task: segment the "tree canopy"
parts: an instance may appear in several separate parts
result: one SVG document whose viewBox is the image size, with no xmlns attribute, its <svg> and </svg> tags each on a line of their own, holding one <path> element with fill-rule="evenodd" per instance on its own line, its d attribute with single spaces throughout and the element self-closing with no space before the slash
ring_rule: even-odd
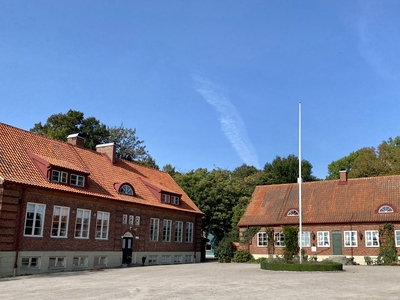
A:
<svg viewBox="0 0 400 300">
<path fill-rule="evenodd" d="M 29 131 L 54 139 L 66 141 L 69 134 L 80 133 L 84 139 L 84 147 L 95 150 L 96 145 L 113 142 L 117 145 L 116 155 L 120 158 L 131 161 L 134 161 L 147 166 L 158 169 L 158 167 L 154 160 L 147 151 L 143 141 L 138 138 L 136 134 L 136 129 L 126 128 L 122 126 L 109 127 L 102 123 L 94 117 L 85 118 L 83 112 L 71 110 L 64 114 L 60 113 L 51 115 L 43 125 L 40 121 Z"/>
<path fill-rule="evenodd" d="M 365 147 L 351 153 L 347 156 L 335 161 L 328 165 L 328 175 L 326 179 L 338 179 L 340 170 L 347 170 L 349 178 L 371 177 L 376 176 L 393 175 L 400 174 L 400 138 L 398 135 L 395 139 L 389 138 L 389 140 L 382 142 L 376 150 L 374 147 Z"/>
</svg>

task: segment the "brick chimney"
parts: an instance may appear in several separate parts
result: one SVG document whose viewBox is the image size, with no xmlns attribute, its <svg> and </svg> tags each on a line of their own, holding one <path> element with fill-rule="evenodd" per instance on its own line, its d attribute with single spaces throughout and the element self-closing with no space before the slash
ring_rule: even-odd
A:
<svg viewBox="0 0 400 300">
<path fill-rule="evenodd" d="M 72 134 L 67 137 L 67 143 L 77 146 L 82 147 L 84 147 L 84 138 L 78 133 L 74 134 Z"/>
<path fill-rule="evenodd" d="M 348 174 L 347 170 L 343 170 L 339 171 L 340 176 L 339 180 L 339 184 L 342 185 L 346 185 L 348 181 Z"/>
<path fill-rule="evenodd" d="M 106 144 L 96 145 L 96 150 L 97 152 L 106 154 L 112 163 L 115 164 L 116 152 L 116 145 L 114 143 L 110 143 Z"/>
</svg>

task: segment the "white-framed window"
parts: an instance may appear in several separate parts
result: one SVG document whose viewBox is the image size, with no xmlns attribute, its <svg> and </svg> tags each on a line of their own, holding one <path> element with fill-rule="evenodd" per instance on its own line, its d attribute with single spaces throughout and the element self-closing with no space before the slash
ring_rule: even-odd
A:
<svg viewBox="0 0 400 300">
<path fill-rule="evenodd" d="M 317 239 L 318 247 L 329 247 L 330 245 L 329 232 L 327 231 L 318 231 L 317 234 Z"/>
<path fill-rule="evenodd" d="M 58 268 L 65 268 L 66 264 L 66 258 L 64 257 L 50 257 L 49 260 L 49 269 Z"/>
<path fill-rule="evenodd" d="M 185 255 L 185 263 L 192 263 L 193 261 L 193 256 L 191 255 Z"/>
<path fill-rule="evenodd" d="M 75 233 L 75 238 L 89 238 L 90 218 L 91 214 L 91 210 L 81 209 L 78 208 L 76 212 Z"/>
<path fill-rule="evenodd" d="M 108 239 L 108 234 L 110 217 L 110 213 L 108 212 L 97 211 L 96 227 L 96 231 L 95 238 L 98 239 Z"/>
<path fill-rule="evenodd" d="M 129 225 L 134 225 L 134 216 L 133 215 L 129 215 Z"/>
<path fill-rule="evenodd" d="M 395 230 L 395 239 L 396 247 L 400 247 L 400 230 Z"/>
<path fill-rule="evenodd" d="M 379 247 L 379 235 L 377 230 L 367 230 L 369 231 L 365 231 L 365 237 L 366 247 Z"/>
<path fill-rule="evenodd" d="M 43 230 L 45 213 L 46 205 L 44 204 L 31 203 L 27 203 L 25 223 L 24 234 L 24 236 L 38 237 L 42 237 L 43 235 Z"/>
<path fill-rule="evenodd" d="M 175 221 L 175 242 L 182 242 L 183 236 L 183 222 L 181 221 Z"/>
<path fill-rule="evenodd" d="M 151 265 L 156 265 L 158 262 L 158 256 L 154 255 L 149 255 L 148 258 L 148 264 Z"/>
<path fill-rule="evenodd" d="M 310 232 L 304 232 L 303 230 L 301 237 L 302 235 L 302 240 L 301 238 L 302 243 L 302 247 L 310 247 Z"/>
<path fill-rule="evenodd" d="M 75 186 L 84 187 L 85 183 L 85 177 L 80 175 L 72 174 L 71 173 L 70 184 Z"/>
<path fill-rule="evenodd" d="M 287 214 L 287 216 L 299 216 L 299 212 L 297 210 L 294 209 L 290 210 Z"/>
<path fill-rule="evenodd" d="M 170 203 L 170 195 L 166 194 L 162 194 L 161 197 L 161 202 L 166 203 Z"/>
<path fill-rule="evenodd" d="M 127 224 L 128 216 L 127 214 L 123 214 L 122 223 L 122 224 L 126 225 Z"/>
<path fill-rule="evenodd" d="M 135 225 L 138 226 L 140 225 L 140 216 L 136 216 L 135 219 Z"/>
<path fill-rule="evenodd" d="M 274 245 L 277 247 L 283 247 L 284 245 L 284 236 L 283 232 L 274 232 Z"/>
<path fill-rule="evenodd" d="M 182 263 L 182 255 L 174 255 L 174 264 Z"/>
<path fill-rule="evenodd" d="M 186 243 L 193 243 L 193 223 L 191 222 L 187 222 L 186 225 Z"/>
<path fill-rule="evenodd" d="M 392 207 L 388 205 L 384 205 L 380 207 L 378 211 L 378 213 L 393 213 L 394 211 Z"/>
<path fill-rule="evenodd" d="M 179 199 L 181 199 L 177 196 L 172 196 L 172 204 L 177 205 L 179 205 Z"/>
<path fill-rule="evenodd" d="M 40 269 L 40 262 L 41 258 L 39 257 L 22 257 L 21 262 L 21 268 L 26 269 Z"/>
<path fill-rule="evenodd" d="M 55 182 L 66 183 L 67 183 L 68 175 L 68 173 L 66 172 L 61 171 L 57 170 L 52 170 L 51 177 L 51 181 Z"/>
<path fill-rule="evenodd" d="M 159 227 L 159 219 L 155 218 L 151 218 L 150 221 L 150 241 L 158 241 Z"/>
<path fill-rule="evenodd" d="M 94 259 L 94 266 L 96 267 L 100 267 L 107 266 L 107 256 L 95 256 Z"/>
<path fill-rule="evenodd" d="M 267 233 L 265 232 L 258 232 L 257 235 L 257 246 L 260 247 L 266 247 L 268 245 L 267 238 Z"/>
<path fill-rule="evenodd" d="M 79 256 L 77 257 L 73 257 L 73 262 L 72 266 L 75 268 L 83 268 L 88 267 L 88 257 L 86 256 Z"/>
<path fill-rule="evenodd" d="M 357 247 L 357 231 L 344 231 L 344 246 L 347 247 Z"/>
<path fill-rule="evenodd" d="M 170 264 L 170 256 L 168 255 L 162 255 L 162 264 Z"/>
<path fill-rule="evenodd" d="M 134 194 L 133 190 L 131 186 L 127 184 L 125 184 L 121 186 L 119 190 L 119 193 L 129 195 L 134 195 Z"/>
<path fill-rule="evenodd" d="M 162 241 L 165 242 L 170 242 L 171 240 L 171 233 L 172 221 L 170 220 L 163 220 L 163 228 Z"/>
<path fill-rule="evenodd" d="M 61 237 L 66 238 L 68 233 L 68 229 L 69 213 L 70 208 L 68 207 L 58 206 L 54 206 L 51 233 L 51 237 Z"/>
</svg>

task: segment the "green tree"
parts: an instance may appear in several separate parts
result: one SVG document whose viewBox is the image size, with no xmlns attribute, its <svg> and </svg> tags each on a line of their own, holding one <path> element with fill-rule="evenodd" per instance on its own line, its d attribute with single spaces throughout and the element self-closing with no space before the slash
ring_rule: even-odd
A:
<svg viewBox="0 0 400 300">
<path fill-rule="evenodd" d="M 360 154 L 360 150 L 359 150 L 355 152 L 351 152 L 349 155 L 342 158 L 336 161 L 332 161 L 328 166 L 328 176 L 325 178 L 328 180 L 339 179 L 340 173 L 338 173 L 342 170 L 345 170 L 349 172 L 352 168 L 353 163 L 355 160 Z"/>
</svg>

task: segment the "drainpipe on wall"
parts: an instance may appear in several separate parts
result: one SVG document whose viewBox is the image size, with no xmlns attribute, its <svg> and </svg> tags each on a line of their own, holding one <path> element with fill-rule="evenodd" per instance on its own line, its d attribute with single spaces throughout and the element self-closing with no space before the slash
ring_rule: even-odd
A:
<svg viewBox="0 0 400 300">
<path fill-rule="evenodd" d="M 247 226 L 247 240 L 248 252 L 250 252 L 250 248 L 249 237 L 250 233 L 249 230 L 249 226 Z"/>
<path fill-rule="evenodd" d="M 15 249 L 16 253 L 14 265 L 13 276 L 15 277 L 16 275 L 18 264 L 17 265 L 18 261 L 19 247 L 20 239 L 21 231 L 20 233 L 21 228 L 22 216 L 22 200 L 24 196 L 25 190 L 25 189 L 23 186 L 20 199 L 18 199 L 17 219 L 17 227 L 16 236 Z"/>
</svg>

